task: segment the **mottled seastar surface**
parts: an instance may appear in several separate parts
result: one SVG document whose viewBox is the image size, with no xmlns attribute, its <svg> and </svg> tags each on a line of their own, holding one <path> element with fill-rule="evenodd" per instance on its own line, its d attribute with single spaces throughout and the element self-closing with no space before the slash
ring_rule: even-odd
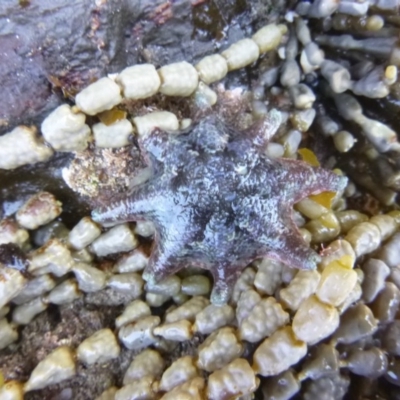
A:
<svg viewBox="0 0 400 400">
<path fill-rule="evenodd" d="M 215 115 L 208 116 L 190 129 L 179 134 L 170 134 L 157 129 L 139 139 L 139 145 L 154 173 L 150 180 L 135 187 L 132 192 L 105 207 L 94 210 L 92 214 L 94 220 L 108 226 L 127 221 L 150 220 L 155 224 L 156 231 L 152 254 L 143 276 L 150 286 L 189 265 L 199 266 L 210 271 L 214 279 L 211 301 L 215 304 L 223 304 L 228 301 L 235 283 L 242 270 L 255 259 L 262 257 L 274 258 L 298 269 L 314 269 L 320 256 L 304 242 L 292 218 L 292 205 L 307 196 L 323 191 L 338 191 L 345 187 L 347 179 L 327 170 L 293 159 L 272 159 L 265 155 L 265 145 L 280 125 L 281 117 L 278 111 L 272 110 L 267 117 L 244 132 L 238 132 L 227 126 Z"/>
</svg>

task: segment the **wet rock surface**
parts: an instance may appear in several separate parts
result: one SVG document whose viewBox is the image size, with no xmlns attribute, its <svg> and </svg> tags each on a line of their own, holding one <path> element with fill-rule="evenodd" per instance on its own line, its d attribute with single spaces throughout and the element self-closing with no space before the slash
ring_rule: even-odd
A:
<svg viewBox="0 0 400 400">
<path fill-rule="evenodd" d="M 215 2 L 203 1 L 163 1 L 107 0 L 87 1 L 73 0 L 67 3 L 62 0 L 42 0 L 23 2 L 5 0 L 0 5 L 0 43 L 2 60 L 0 73 L 3 89 L 0 95 L 0 126 L 4 129 L 17 123 L 29 124 L 37 121 L 62 101 L 62 94 L 71 97 L 89 83 L 109 73 L 114 73 L 139 62 L 148 62 L 158 65 L 185 60 L 192 62 L 220 47 L 225 43 L 234 41 L 245 36 L 261 21 L 266 21 L 268 5 L 260 1 L 228 0 Z"/>
</svg>

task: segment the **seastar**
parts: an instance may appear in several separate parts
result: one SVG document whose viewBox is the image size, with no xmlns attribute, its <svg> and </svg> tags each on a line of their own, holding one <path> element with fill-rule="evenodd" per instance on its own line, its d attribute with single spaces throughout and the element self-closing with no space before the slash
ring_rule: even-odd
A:
<svg viewBox="0 0 400 400">
<path fill-rule="evenodd" d="M 323 168 L 312 166 L 302 161 L 287 159 L 271 159 L 265 153 L 265 146 L 281 124 L 281 114 L 273 109 L 267 117 L 257 122 L 244 132 L 238 132 L 224 123 L 215 115 L 209 115 L 194 126 L 179 134 L 171 134 L 157 129 L 138 139 L 139 145 L 154 173 L 150 180 L 135 187 L 132 192 L 119 198 L 108 206 L 96 209 L 91 213 L 94 220 L 107 226 L 126 221 L 149 220 L 155 224 L 156 232 L 151 257 L 143 275 L 149 286 L 189 265 L 195 265 L 210 271 L 214 279 L 211 301 L 215 304 L 223 304 L 228 301 L 235 283 L 242 270 L 253 260 L 263 257 L 269 257 L 300 269 L 315 269 L 320 256 L 304 242 L 292 218 L 292 205 L 306 196 L 324 191 L 338 191 L 345 187 L 347 179 Z"/>
</svg>

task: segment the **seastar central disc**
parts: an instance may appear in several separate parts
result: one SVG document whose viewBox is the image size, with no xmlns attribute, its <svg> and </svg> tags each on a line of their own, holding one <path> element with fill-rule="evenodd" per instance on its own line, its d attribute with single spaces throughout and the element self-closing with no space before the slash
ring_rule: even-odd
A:
<svg viewBox="0 0 400 400">
<path fill-rule="evenodd" d="M 189 130 L 173 135 L 156 129 L 144 137 L 139 138 L 139 144 L 153 170 L 152 178 L 109 206 L 94 210 L 92 214 L 95 221 L 109 226 L 124 221 L 150 220 L 156 225 L 156 232 L 153 250 L 147 267 L 143 275 L 150 285 L 189 265 L 199 266 L 210 271 L 215 279 L 211 300 L 214 304 L 223 304 L 228 301 L 234 285 L 242 270 L 256 258 L 269 257 L 279 260 L 295 268 L 314 269 L 320 257 L 303 240 L 292 218 L 292 205 L 306 196 L 323 191 L 338 191 L 345 187 L 347 179 L 322 168 L 314 167 L 300 161 L 288 159 L 272 159 L 266 156 L 264 150 L 269 139 L 279 127 L 281 118 L 279 112 L 272 110 L 268 116 L 243 132 L 238 132 L 227 126 L 214 115 L 208 116 Z"/>
</svg>

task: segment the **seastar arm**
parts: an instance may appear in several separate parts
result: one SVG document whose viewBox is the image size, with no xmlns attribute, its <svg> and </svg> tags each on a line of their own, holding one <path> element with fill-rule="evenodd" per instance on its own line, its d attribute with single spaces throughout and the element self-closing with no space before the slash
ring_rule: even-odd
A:
<svg viewBox="0 0 400 400">
<path fill-rule="evenodd" d="M 278 228 L 279 234 L 276 235 L 275 240 L 272 241 L 267 238 L 266 243 L 267 252 L 266 256 L 275 259 L 284 263 L 291 267 L 306 270 L 315 269 L 320 260 L 320 256 L 306 244 L 298 231 L 298 229 L 294 222 L 289 218 L 285 218 L 284 225 Z M 287 209 L 287 213 L 291 212 Z"/>
<path fill-rule="evenodd" d="M 158 197 L 152 189 L 153 185 L 147 184 L 143 184 L 134 188 L 133 192 L 127 195 L 120 196 L 110 204 L 106 206 L 100 207 L 92 211 L 92 219 L 106 227 L 115 225 L 123 222 L 143 219 L 155 209 Z"/>
<path fill-rule="evenodd" d="M 163 280 L 174 273 L 182 267 L 176 261 L 171 251 L 166 250 L 159 242 L 154 247 L 148 264 L 145 269 L 143 273 L 143 278 L 150 286 L 155 284 Z"/>
<path fill-rule="evenodd" d="M 244 136 L 252 141 L 252 144 L 262 148 L 265 148 L 267 144 L 277 131 L 282 121 L 282 117 L 280 112 L 273 108 L 266 116 L 260 119 L 254 123 L 246 130 L 243 133 Z"/>
<path fill-rule="evenodd" d="M 147 162 L 152 162 L 151 158 L 161 162 L 165 159 L 166 154 L 168 154 L 170 145 L 170 134 L 155 127 L 150 133 L 142 135 L 138 139 L 138 143 L 140 147 Z"/>
<path fill-rule="evenodd" d="M 319 193 L 325 191 L 332 191 L 334 192 L 342 190 L 346 187 L 348 179 L 329 170 L 318 167 L 314 167 L 301 161 L 288 159 L 281 159 L 280 163 L 284 166 L 283 171 L 285 171 L 280 178 L 280 181 L 288 188 L 288 181 L 292 186 L 290 195 L 294 204 L 309 195 Z"/>
<path fill-rule="evenodd" d="M 186 228 L 181 226 L 178 229 L 170 228 L 169 229 L 158 227 L 155 238 L 155 242 L 149 262 L 143 273 L 143 279 L 147 281 L 149 285 L 151 285 L 161 281 L 185 266 L 185 247 L 186 243 L 191 241 L 191 237 Z"/>
<path fill-rule="evenodd" d="M 230 298 L 234 287 L 236 282 L 240 275 L 245 265 L 241 268 L 237 268 L 237 266 L 232 266 L 228 264 L 218 264 L 213 266 L 210 270 L 213 276 L 214 282 L 213 289 L 211 295 L 211 301 L 213 304 L 220 305 L 226 304 Z"/>
</svg>

